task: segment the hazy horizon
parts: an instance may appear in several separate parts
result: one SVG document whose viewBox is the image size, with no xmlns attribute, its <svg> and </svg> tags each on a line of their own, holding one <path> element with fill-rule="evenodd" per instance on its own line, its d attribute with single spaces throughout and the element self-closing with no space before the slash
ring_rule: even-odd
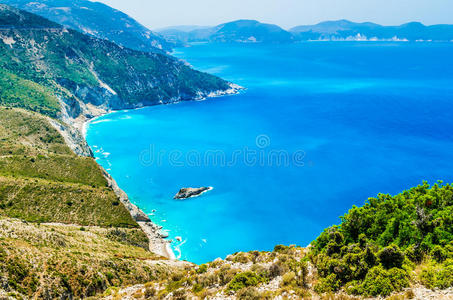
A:
<svg viewBox="0 0 453 300">
<path fill-rule="evenodd" d="M 421 0 L 401 0 L 397 2 L 390 0 L 344 0 L 340 1 L 330 0 L 282 0 L 278 1 L 272 0 L 231 0 L 227 2 L 216 2 L 205 0 L 193 0 L 189 2 L 178 0 L 169 0 L 162 2 L 143 0 L 130 0 L 126 2 L 121 0 L 99 0 L 102 2 L 126 13 L 150 29 L 156 29 L 173 26 L 185 26 L 189 25 L 202 26 L 212 26 L 240 19 L 251 19 L 266 23 L 276 24 L 286 29 L 301 25 L 312 25 L 320 22 L 346 19 L 355 22 L 371 22 L 383 25 L 399 25 L 409 22 L 421 22 L 426 25 L 441 24 L 453 24 L 453 17 L 451 13 L 453 10 L 453 2 L 446 0 L 433 0 L 429 1 Z"/>
</svg>

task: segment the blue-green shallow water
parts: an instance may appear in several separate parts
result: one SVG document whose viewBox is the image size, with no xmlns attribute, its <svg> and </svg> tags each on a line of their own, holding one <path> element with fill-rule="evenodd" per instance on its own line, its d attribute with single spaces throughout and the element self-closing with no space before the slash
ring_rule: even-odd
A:
<svg viewBox="0 0 453 300">
<path fill-rule="evenodd" d="M 183 258 L 200 264 L 240 250 L 271 250 L 275 244 L 309 244 L 325 227 L 339 222 L 339 217 L 353 205 L 362 205 L 366 199 L 380 192 L 394 194 L 427 180 L 432 183 L 440 179 L 453 183 L 453 43 L 305 43 L 292 45 L 215 45 L 201 44 L 178 50 L 175 54 L 191 63 L 196 68 L 216 74 L 248 88 L 239 95 L 110 114 L 99 119 L 89 126 L 87 138 L 101 164 L 109 171 L 136 204 L 149 213 L 155 210 L 152 220 L 170 231 L 170 238 L 181 236 L 184 242 L 173 242 L 173 247 L 179 247 Z M 171 199 L 180 187 L 214 186 L 214 190 L 200 197 L 182 201 Z M 266 158 L 277 150 L 291 159 L 289 166 L 266 162 L 244 158 L 244 150 Z M 224 157 L 229 166 L 212 160 L 212 152 Z"/>
</svg>

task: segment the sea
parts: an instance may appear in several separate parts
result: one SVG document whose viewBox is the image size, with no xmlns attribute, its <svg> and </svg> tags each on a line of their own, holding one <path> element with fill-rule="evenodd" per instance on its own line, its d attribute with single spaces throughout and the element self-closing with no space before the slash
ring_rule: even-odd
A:
<svg viewBox="0 0 453 300">
<path fill-rule="evenodd" d="M 97 160 L 114 178 L 131 199 L 168 233 L 172 248 L 178 258 L 201 264 L 240 251 L 269 251 L 277 244 L 307 246 L 327 227 L 341 223 L 340 218 L 354 205 L 361 206 L 370 198 L 382 193 L 394 195 L 427 181 L 432 184 L 438 181 L 453 182 L 453 43 L 365 42 L 307 42 L 295 44 L 217 44 L 201 43 L 174 50 L 174 55 L 190 64 L 193 68 L 219 76 L 245 88 L 239 94 L 208 99 L 115 112 L 96 119 L 87 127 L 87 140 Z M 184 187 L 214 187 L 210 191 L 197 198 L 174 200 L 175 194 Z"/>
</svg>

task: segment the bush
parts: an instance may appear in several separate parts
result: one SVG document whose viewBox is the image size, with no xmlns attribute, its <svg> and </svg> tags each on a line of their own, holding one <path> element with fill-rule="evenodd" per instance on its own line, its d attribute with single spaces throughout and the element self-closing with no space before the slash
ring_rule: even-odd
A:
<svg viewBox="0 0 453 300">
<path fill-rule="evenodd" d="M 285 286 L 296 285 L 296 274 L 293 272 L 289 272 L 285 274 L 284 274 L 282 278 L 282 285 Z"/>
<path fill-rule="evenodd" d="M 232 268 L 228 265 L 223 265 L 218 272 L 218 274 L 219 280 L 221 285 L 225 285 L 229 283 L 233 279 L 236 274 L 240 272 L 240 270 L 234 269 L 230 269 Z"/>
<path fill-rule="evenodd" d="M 203 286 L 201 284 L 197 283 L 195 283 L 192 288 L 192 290 L 194 293 L 198 293 L 202 291 L 203 290 Z"/>
<path fill-rule="evenodd" d="M 423 268 L 420 277 L 422 284 L 432 289 L 437 288 L 444 289 L 453 286 L 453 259 L 448 259 L 442 264 L 432 262 Z"/>
<path fill-rule="evenodd" d="M 424 258 L 424 254 L 420 247 L 418 247 L 415 245 L 410 245 L 405 251 L 405 256 L 411 261 L 416 263 L 420 263 L 423 259 Z"/>
<path fill-rule="evenodd" d="M 201 274 L 207 272 L 208 266 L 205 264 L 200 265 L 196 270 L 196 273 L 199 274 Z"/>
<path fill-rule="evenodd" d="M 409 284 L 409 276 L 407 272 L 402 269 L 394 268 L 387 270 L 380 266 L 376 266 L 371 269 L 367 274 L 365 280 L 363 281 L 362 288 L 363 293 L 370 296 L 388 296 L 394 291 L 399 291 L 408 286 Z"/>
<path fill-rule="evenodd" d="M 251 258 L 249 254 L 244 252 L 239 252 L 241 253 L 238 253 L 234 256 L 233 261 L 239 263 L 245 264 L 251 261 Z"/>
<path fill-rule="evenodd" d="M 315 285 L 314 290 L 318 293 L 335 292 L 339 290 L 341 285 L 340 281 L 337 278 L 336 274 L 331 274 L 323 278 L 320 278 L 317 284 Z"/>
<path fill-rule="evenodd" d="M 228 285 L 228 290 L 237 291 L 246 287 L 252 286 L 256 286 L 260 283 L 264 281 L 264 279 L 256 274 L 257 273 L 253 272 L 247 271 L 249 272 L 238 273 Z"/>
<path fill-rule="evenodd" d="M 197 279 L 197 283 L 201 284 L 204 287 L 210 287 L 218 283 L 218 278 L 216 274 L 212 274 L 207 273 L 209 274 L 204 274 L 199 276 Z"/>
<path fill-rule="evenodd" d="M 250 287 L 246 287 L 248 288 L 244 288 L 238 291 L 237 295 L 237 299 L 244 300 L 257 300 L 261 299 L 261 297 L 260 293 L 255 289 L 257 288 Z"/>
<path fill-rule="evenodd" d="M 448 255 L 447 251 L 440 246 L 438 245 L 436 245 L 431 251 L 431 255 L 438 263 L 442 262 L 447 259 Z"/>
<path fill-rule="evenodd" d="M 175 290 L 173 293 L 172 299 L 179 300 L 183 300 L 187 299 L 186 292 L 182 287 L 181 289 Z"/>
<path fill-rule="evenodd" d="M 145 290 L 144 295 L 146 299 L 149 299 L 155 296 L 157 292 L 155 288 L 150 286 L 151 287 L 145 287 Z"/>
<path fill-rule="evenodd" d="M 287 267 L 279 262 L 272 264 L 269 268 L 269 272 L 268 272 L 270 279 L 272 279 L 279 276 L 283 275 L 285 272 L 285 267 Z"/>
<path fill-rule="evenodd" d="M 399 249 L 399 247 L 395 245 L 391 245 L 391 246 L 386 247 L 380 251 L 379 251 L 378 255 L 379 259 L 382 264 L 386 269 L 397 268 L 401 268 L 405 257 L 403 252 Z"/>
</svg>

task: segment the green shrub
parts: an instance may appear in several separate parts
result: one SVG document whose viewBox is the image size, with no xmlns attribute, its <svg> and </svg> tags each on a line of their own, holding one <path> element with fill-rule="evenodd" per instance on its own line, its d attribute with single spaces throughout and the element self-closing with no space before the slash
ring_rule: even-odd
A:
<svg viewBox="0 0 453 300">
<path fill-rule="evenodd" d="M 354 206 L 341 219 L 341 224 L 325 229 L 321 234 L 312 244 L 309 257 L 318 270 L 319 280 L 316 288 L 321 291 L 335 291 L 342 287 L 353 293 L 360 294 L 367 293 L 371 295 L 379 293 L 388 294 L 408 284 L 409 279 L 407 275 L 410 270 L 415 268 L 415 263 L 421 263 L 426 256 L 431 256 L 439 263 L 445 261 L 452 257 L 453 249 L 453 185 L 440 182 L 431 186 L 425 182 L 423 184 L 395 196 L 380 194 L 375 198 L 370 198 L 362 208 Z M 437 267 L 437 275 L 434 271 L 427 269 L 423 274 L 426 284 L 433 286 L 444 286 L 449 282 L 448 275 L 448 266 L 440 263 Z"/>
<path fill-rule="evenodd" d="M 205 264 L 200 265 L 196 270 L 196 273 L 199 274 L 201 274 L 207 272 L 208 266 Z"/>
<path fill-rule="evenodd" d="M 283 275 L 282 280 L 282 285 L 285 286 L 296 285 L 296 275 L 295 273 L 291 271 Z"/>
<path fill-rule="evenodd" d="M 202 291 L 203 290 L 203 286 L 201 284 L 197 283 L 195 283 L 192 288 L 192 290 L 194 293 L 198 293 Z"/>
<path fill-rule="evenodd" d="M 334 292 L 339 290 L 341 286 L 341 283 L 337 278 L 336 274 L 330 274 L 325 277 L 319 279 L 318 283 L 315 285 L 314 290 L 318 293 Z"/>
<path fill-rule="evenodd" d="M 270 266 L 269 269 L 268 274 L 270 278 L 271 279 L 283 275 L 285 272 L 286 265 L 283 264 L 279 261 Z"/>
<path fill-rule="evenodd" d="M 244 300 L 257 300 L 261 299 L 261 296 L 259 292 L 253 287 L 247 287 L 238 291 L 237 295 L 237 299 Z"/>
<path fill-rule="evenodd" d="M 234 276 L 234 277 L 230 283 L 229 283 L 227 288 L 228 290 L 237 291 L 246 287 L 252 286 L 256 286 L 260 283 L 264 281 L 265 280 L 254 272 L 247 271 L 247 272 L 240 273 Z"/>
<path fill-rule="evenodd" d="M 391 246 L 386 247 L 380 251 L 379 251 L 378 255 L 379 259 L 382 264 L 386 269 L 397 268 L 401 268 L 405 257 L 403 252 L 399 249 L 399 247 L 395 245 L 391 245 Z"/>
<path fill-rule="evenodd" d="M 394 268 L 387 270 L 380 266 L 376 266 L 371 269 L 367 274 L 364 281 L 363 280 L 362 289 L 363 293 L 370 296 L 388 296 L 394 291 L 399 291 L 403 288 L 409 286 L 409 276 L 407 272 L 402 269 Z"/>
<path fill-rule="evenodd" d="M 251 258 L 249 254 L 244 252 L 239 252 L 234 256 L 233 261 L 235 262 L 244 264 L 250 262 L 251 260 Z"/>
<path fill-rule="evenodd" d="M 436 288 L 445 289 L 453 286 L 453 259 L 448 259 L 443 263 L 441 264 L 433 262 L 430 263 L 422 269 L 422 271 L 420 275 L 420 279 L 423 284 L 429 288 L 433 289 Z"/>
<path fill-rule="evenodd" d="M 438 245 L 436 245 L 431 251 L 431 256 L 438 262 L 442 262 L 447 259 L 448 255 L 447 251 L 442 247 Z"/>
</svg>

